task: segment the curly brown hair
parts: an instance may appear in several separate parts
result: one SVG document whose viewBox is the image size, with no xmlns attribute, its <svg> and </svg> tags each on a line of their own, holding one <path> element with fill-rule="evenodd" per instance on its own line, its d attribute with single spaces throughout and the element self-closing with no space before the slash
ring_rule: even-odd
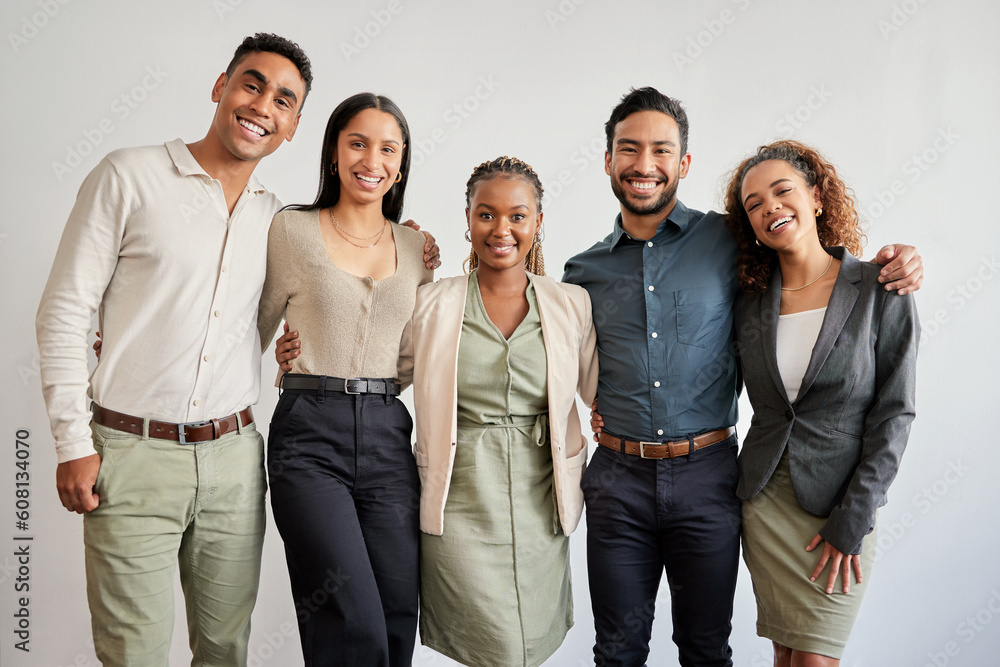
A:
<svg viewBox="0 0 1000 667">
<path fill-rule="evenodd" d="M 822 214 L 816 219 L 819 241 L 824 248 L 842 246 L 853 255 L 860 257 L 866 238 L 861 229 L 854 192 L 839 177 L 834 166 L 815 150 L 797 141 L 781 140 L 758 148 L 755 154 L 745 159 L 731 172 L 725 194 L 726 223 L 738 246 L 737 268 L 740 285 L 746 293 L 766 292 L 778 255 L 773 249 L 758 243 L 741 199 L 741 190 L 745 176 L 751 168 L 767 160 L 782 160 L 799 172 L 809 186 L 819 186 Z"/>
</svg>

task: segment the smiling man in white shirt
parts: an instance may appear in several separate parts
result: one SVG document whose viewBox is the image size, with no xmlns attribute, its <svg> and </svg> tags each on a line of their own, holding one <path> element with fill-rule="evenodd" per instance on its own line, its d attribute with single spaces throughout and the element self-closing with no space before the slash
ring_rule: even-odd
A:
<svg viewBox="0 0 1000 667">
<path fill-rule="evenodd" d="M 178 563 L 185 597 L 193 665 L 245 665 L 251 614 L 257 595 L 264 530 L 263 442 L 249 408 L 259 398 L 260 372 L 256 310 L 264 279 L 268 226 L 281 203 L 252 176 L 257 163 L 294 135 L 312 78 L 309 60 L 297 45 L 278 36 L 260 33 L 245 39 L 211 91 L 217 109 L 206 137 L 189 145 L 178 139 L 162 145 L 118 150 L 107 155 L 84 180 L 64 232 L 36 318 L 43 390 L 58 454 L 57 490 L 66 509 L 83 514 L 87 580 L 96 654 L 105 665 L 167 665 L 173 624 L 173 578 Z M 89 378 L 87 341 L 94 312 L 99 312 L 103 344 L 101 361 Z"/>
</svg>

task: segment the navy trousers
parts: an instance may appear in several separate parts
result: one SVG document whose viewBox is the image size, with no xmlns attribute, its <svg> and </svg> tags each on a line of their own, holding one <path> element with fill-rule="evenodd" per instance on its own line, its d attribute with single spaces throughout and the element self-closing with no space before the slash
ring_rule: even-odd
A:
<svg viewBox="0 0 1000 667">
<path fill-rule="evenodd" d="M 395 397 L 285 390 L 280 398 L 271 423 L 268 453 L 268 471 L 274 520 L 283 539 L 306 666 L 410 666 L 415 641 L 419 586 L 418 535 L 419 481 L 410 445 L 412 421 L 404 405 Z"/>
<path fill-rule="evenodd" d="M 683 457 L 651 461 L 598 446 L 582 480 L 586 506 L 589 583 L 597 636 L 594 652 L 596 665 L 642 666 L 647 659 L 656 599 L 662 574 L 665 570 L 670 591 L 674 642 L 679 650 L 679 662 L 683 667 L 732 666 L 729 639 L 740 548 L 741 504 L 735 493 L 738 478 L 736 436 Z"/>
</svg>

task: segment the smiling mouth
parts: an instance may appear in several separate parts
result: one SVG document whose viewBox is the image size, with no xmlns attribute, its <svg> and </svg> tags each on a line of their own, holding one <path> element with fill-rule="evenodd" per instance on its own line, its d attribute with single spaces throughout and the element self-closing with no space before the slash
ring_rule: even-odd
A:
<svg viewBox="0 0 1000 667">
<path fill-rule="evenodd" d="M 780 218 L 779 218 L 772 222 L 768 229 L 769 232 L 773 232 L 789 223 L 793 220 L 793 216 L 785 216 Z"/>
<path fill-rule="evenodd" d="M 268 135 L 268 131 L 262 127 L 242 118 L 237 118 L 240 126 L 261 137 Z"/>
<path fill-rule="evenodd" d="M 659 180 L 637 180 L 626 178 L 625 181 L 629 186 L 636 190 L 647 192 L 649 192 L 656 188 L 662 182 Z"/>
<path fill-rule="evenodd" d="M 363 186 L 373 188 L 379 185 L 384 179 L 383 177 L 372 176 L 368 176 L 356 173 L 355 177 L 359 182 Z"/>
<path fill-rule="evenodd" d="M 517 244 L 511 243 L 506 244 L 486 244 L 489 249 L 493 252 L 497 254 L 507 254 L 515 248 Z"/>
</svg>

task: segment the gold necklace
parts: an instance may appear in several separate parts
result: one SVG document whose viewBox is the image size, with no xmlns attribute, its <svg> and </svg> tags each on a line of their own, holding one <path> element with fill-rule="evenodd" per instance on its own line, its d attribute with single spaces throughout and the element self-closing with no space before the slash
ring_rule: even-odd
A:
<svg viewBox="0 0 1000 667">
<path fill-rule="evenodd" d="M 831 254 L 830 256 L 827 267 L 817 278 L 810 282 L 800 287 L 794 288 L 790 288 L 782 287 L 781 290 L 784 291 L 798 291 L 806 288 L 812 285 L 825 276 L 829 269 L 832 264 L 833 257 Z"/>
<path fill-rule="evenodd" d="M 342 227 L 334 215 L 331 206 L 330 211 L 330 216 L 335 226 L 335 231 L 346 241 L 353 246 L 364 249 L 371 248 L 378 244 L 388 225 L 388 221 L 384 220 L 382 227 L 375 233 L 367 237 L 359 237 L 350 233 Z M 352 239 L 359 241 L 369 241 L 375 239 L 371 243 L 366 245 L 355 243 Z"/>
</svg>

